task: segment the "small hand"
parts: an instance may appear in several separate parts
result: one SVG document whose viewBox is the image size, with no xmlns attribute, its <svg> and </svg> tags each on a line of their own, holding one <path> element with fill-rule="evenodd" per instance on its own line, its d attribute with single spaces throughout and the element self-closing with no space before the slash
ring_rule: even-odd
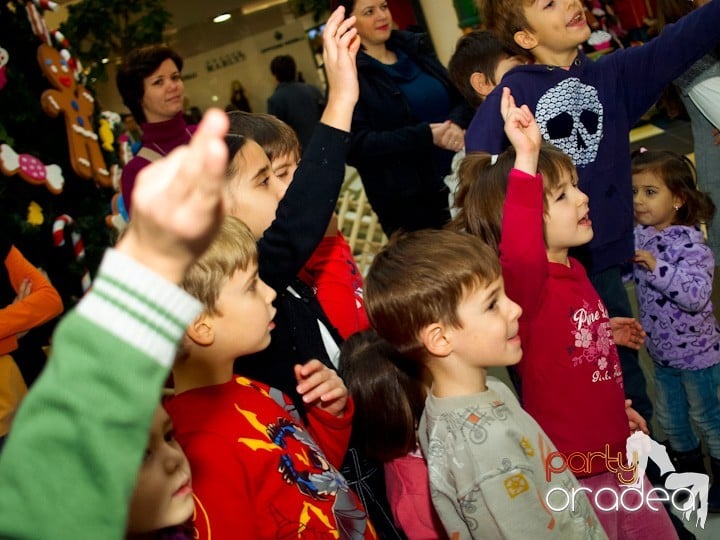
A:
<svg viewBox="0 0 720 540">
<path fill-rule="evenodd" d="M 646 334 L 641 324 L 635 319 L 631 317 L 611 317 L 610 323 L 615 344 L 637 350 L 643 345 Z"/>
<path fill-rule="evenodd" d="M 29 278 L 25 278 L 21 283 L 18 290 L 16 298 L 11 302 L 14 304 L 23 300 L 29 296 L 32 292 L 32 283 Z M 29 333 L 29 329 L 24 331 L 16 333 L 16 339 L 20 339 Z"/>
<path fill-rule="evenodd" d="M 632 401 L 629 399 L 625 399 L 625 410 L 629 423 L 629 427 L 632 432 L 641 431 L 646 434 L 649 434 L 649 429 L 648 429 L 646 420 L 634 409 L 631 407 Z"/>
<path fill-rule="evenodd" d="M 720 129 L 719 131 L 716 127 L 712 132 L 712 135 L 714 139 L 713 145 L 720 145 Z"/>
<path fill-rule="evenodd" d="M 633 260 L 634 263 L 638 264 L 652 272 L 654 271 L 656 266 L 657 262 L 656 258 L 648 251 L 644 250 L 636 250 Z"/>
<path fill-rule="evenodd" d="M 349 130 L 349 124 L 355 104 L 359 96 L 359 85 L 357 75 L 356 55 L 360 47 L 360 38 L 357 33 L 357 29 L 353 27 L 356 21 L 355 15 L 344 20 L 345 9 L 339 6 L 329 17 L 323 31 L 323 59 L 328 85 L 328 101 L 321 121 L 339 129 Z"/>
<path fill-rule="evenodd" d="M 18 290 L 16 298 L 13 300 L 13 304 L 23 300 L 31 294 L 32 290 L 32 283 L 29 278 L 25 278 L 21 283 Z"/>
<path fill-rule="evenodd" d="M 297 391 L 302 396 L 303 402 L 310 406 L 314 405 L 335 416 L 342 416 L 346 407 L 348 396 L 348 391 L 337 372 L 329 368 L 315 358 L 303 365 L 298 364 L 294 366 L 295 375 L 298 382 Z"/>
<path fill-rule="evenodd" d="M 537 162 L 542 141 L 540 129 L 530 109 L 525 105 L 517 107 L 509 88 L 504 86 L 501 102 L 501 114 L 505 122 L 504 127 L 505 132 L 510 142 L 516 150 L 515 168 L 530 174 L 535 174 L 537 169 Z"/>
</svg>

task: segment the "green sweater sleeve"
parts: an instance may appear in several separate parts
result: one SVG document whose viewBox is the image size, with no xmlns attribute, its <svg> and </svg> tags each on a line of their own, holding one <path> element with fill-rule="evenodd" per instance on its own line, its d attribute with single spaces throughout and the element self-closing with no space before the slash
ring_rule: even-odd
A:
<svg viewBox="0 0 720 540">
<path fill-rule="evenodd" d="M 153 413 L 159 402 L 161 388 L 174 359 L 177 344 L 186 326 L 200 312 L 200 304 L 181 290 L 120 253 L 110 249 L 106 254 L 92 289 L 60 324 L 54 336 L 50 361 L 20 407 L 0 460 L 0 538 L 108 539 L 124 537 L 128 505 L 147 440 Z"/>
</svg>

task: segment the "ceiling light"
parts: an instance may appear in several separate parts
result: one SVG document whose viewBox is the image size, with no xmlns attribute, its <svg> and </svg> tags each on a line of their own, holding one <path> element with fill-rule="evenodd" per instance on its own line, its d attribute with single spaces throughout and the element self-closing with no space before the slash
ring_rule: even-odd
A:
<svg viewBox="0 0 720 540">
<path fill-rule="evenodd" d="M 213 18 L 213 22 L 216 23 L 221 23 L 227 21 L 233 16 L 229 13 L 222 13 Z"/>
</svg>

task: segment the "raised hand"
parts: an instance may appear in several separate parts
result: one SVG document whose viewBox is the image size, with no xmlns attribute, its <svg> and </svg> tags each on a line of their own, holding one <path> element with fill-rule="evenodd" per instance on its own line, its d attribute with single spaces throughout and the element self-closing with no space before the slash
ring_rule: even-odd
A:
<svg viewBox="0 0 720 540">
<path fill-rule="evenodd" d="M 527 105 L 517 106 L 509 88 L 504 86 L 501 102 L 501 114 L 505 122 L 504 129 L 507 136 L 516 151 L 515 168 L 532 175 L 537 173 L 537 163 L 540 147 L 542 143 L 542 135 L 534 117 Z"/>
<path fill-rule="evenodd" d="M 354 26 L 356 20 L 354 16 L 344 19 L 345 12 L 344 7 L 338 7 L 329 17 L 323 31 L 323 58 L 328 84 L 328 101 L 320 122 L 348 132 L 351 124 L 353 110 L 359 96 L 359 86 L 357 75 L 356 56 L 360 46 L 360 39 Z"/>
<path fill-rule="evenodd" d="M 221 222 L 222 210 L 222 191 L 227 160 L 227 149 L 223 139 L 228 127 L 228 117 L 218 109 L 211 109 L 205 115 L 189 145 L 177 148 L 167 156 L 154 162 L 139 173 L 133 195 L 133 218 L 126 233 L 118 244 L 117 249 L 134 258 L 152 270 L 174 283 L 179 283 L 194 260 L 204 252 L 214 237 Z"/>
</svg>

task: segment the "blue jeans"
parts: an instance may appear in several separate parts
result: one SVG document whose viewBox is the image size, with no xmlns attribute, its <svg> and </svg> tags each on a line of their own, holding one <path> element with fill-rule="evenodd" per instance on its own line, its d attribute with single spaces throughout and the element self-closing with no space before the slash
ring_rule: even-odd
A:
<svg viewBox="0 0 720 540">
<path fill-rule="evenodd" d="M 667 436 L 672 449 L 679 452 L 686 452 L 699 448 L 700 442 L 694 431 L 690 419 L 694 423 L 705 442 L 712 457 L 720 458 L 720 398 L 718 394 L 720 387 L 720 364 L 700 370 L 686 370 L 656 365 L 654 366 L 657 397 L 656 406 L 657 421 Z"/>
<path fill-rule="evenodd" d="M 653 407 L 646 390 L 646 380 L 639 363 L 638 352 L 627 347 L 617 346 L 618 352 L 623 374 L 625 396 L 632 401 L 632 407 L 646 420 L 649 427 L 653 412 Z M 632 309 L 622 277 L 620 266 L 613 266 L 599 273 L 589 276 L 592 283 L 606 307 L 610 317 L 633 317 Z"/>
</svg>

